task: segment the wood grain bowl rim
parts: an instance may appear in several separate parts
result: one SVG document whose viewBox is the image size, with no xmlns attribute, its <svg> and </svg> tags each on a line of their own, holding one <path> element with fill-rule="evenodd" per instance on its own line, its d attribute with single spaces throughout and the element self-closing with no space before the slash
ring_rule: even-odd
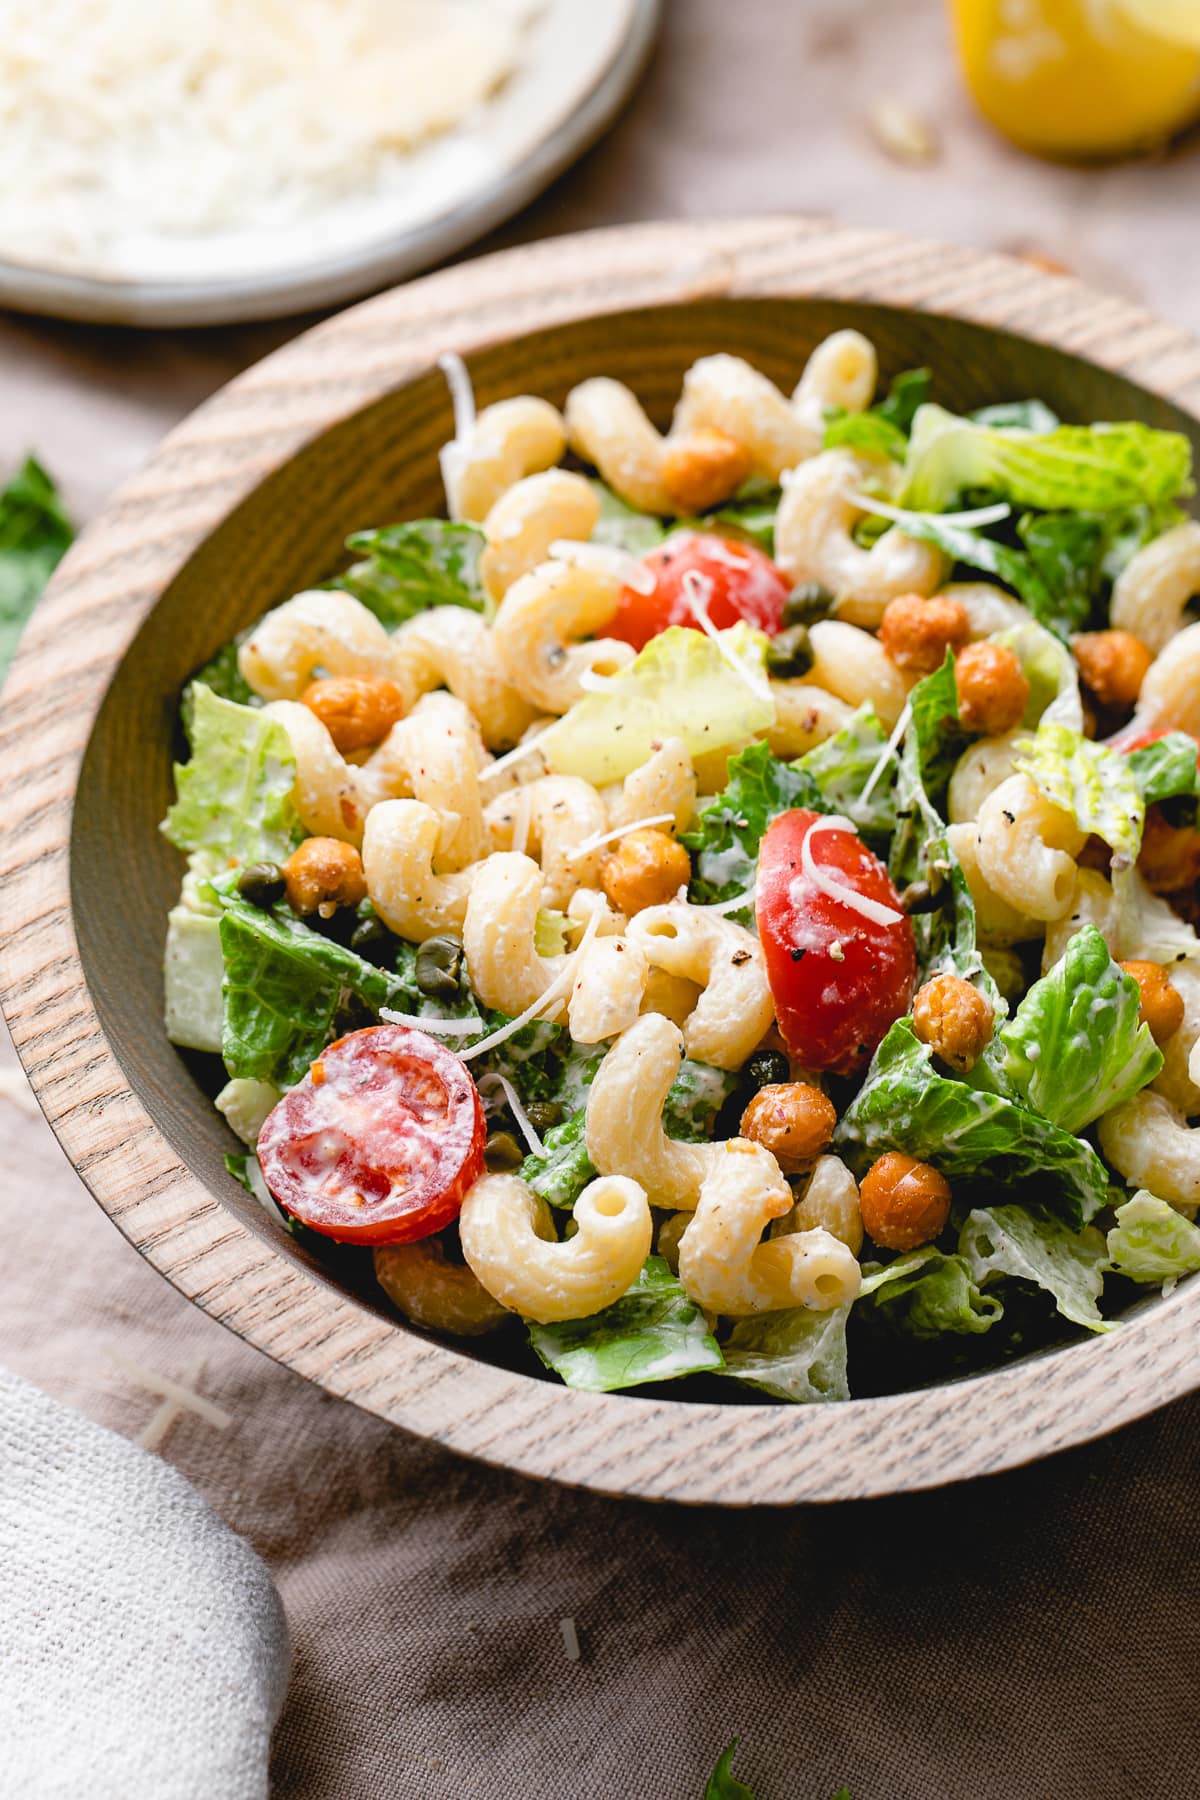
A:
<svg viewBox="0 0 1200 1800">
<path fill-rule="evenodd" d="M 808 220 L 765 217 L 757 220 L 646 224 L 585 233 L 502 252 L 398 288 L 320 324 L 237 378 L 177 427 L 69 552 L 27 632 L 0 708 L 0 886 L 0 998 L 34 1090 L 62 1146 L 95 1198 L 137 1250 L 186 1296 L 241 1337 L 329 1392 L 459 1452 L 536 1477 L 639 1498 L 736 1505 L 856 1498 L 927 1487 L 1002 1469 L 1090 1439 L 1200 1385 L 1200 1281 L 1141 1308 L 1116 1332 L 961 1381 L 884 1398 L 813 1407 L 703 1404 L 578 1392 L 469 1358 L 356 1304 L 241 1225 L 185 1165 L 142 1107 L 102 1032 L 86 982 L 72 925 L 69 856 L 72 797 L 94 720 L 113 672 L 161 593 L 219 523 L 274 471 L 325 430 L 425 372 L 445 348 L 467 353 L 571 319 L 705 298 L 801 298 L 903 307 L 1007 331 L 1078 356 L 1200 414 L 1200 344 L 1133 305 L 999 255 Z"/>
</svg>

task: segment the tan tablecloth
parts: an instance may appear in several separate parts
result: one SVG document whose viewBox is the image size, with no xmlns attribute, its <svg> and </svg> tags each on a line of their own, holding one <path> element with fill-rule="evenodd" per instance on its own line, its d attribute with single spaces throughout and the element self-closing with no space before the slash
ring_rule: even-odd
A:
<svg viewBox="0 0 1200 1800">
<path fill-rule="evenodd" d="M 1195 1670 L 1200 1634 L 1194 1519 L 1200 1401 L 1183 1402 L 1106 1442 L 990 1482 L 893 1502 L 751 1517 L 620 1504 L 531 1484 L 458 1461 L 314 1391 L 205 1319 L 140 1262 L 89 1200 L 18 1085 L 0 1101 L 4 1141 L 0 1243 L 0 1360 L 105 1423 L 137 1436 L 160 1407 L 129 1366 L 188 1381 L 232 1417 L 225 1431 L 186 1411 L 169 1426 L 163 1451 L 270 1561 L 289 1609 L 297 1663 L 274 1759 L 278 1793 L 301 1800 L 692 1799 L 723 1742 L 742 1734 L 738 1771 L 768 1800 L 824 1800 L 844 1780 L 857 1800 L 1128 1800 L 1200 1793 Z M 1094 173 L 1043 168 L 1006 149 L 971 114 L 954 83 L 938 1 L 674 0 L 651 75 L 613 136 L 504 236 L 505 242 L 622 218 L 791 208 L 1052 256 L 1200 330 L 1196 146 L 1165 163 Z M 0 323 L 0 468 L 33 445 L 60 477 L 75 515 L 86 518 L 183 412 L 297 325 L 144 337 L 11 319 Z M 891 163 L 873 144 L 864 117 L 885 95 L 901 95 L 941 129 L 942 160 L 922 170 Z M 582 1658 L 566 1657 L 560 1620 L 576 1622 Z"/>
</svg>

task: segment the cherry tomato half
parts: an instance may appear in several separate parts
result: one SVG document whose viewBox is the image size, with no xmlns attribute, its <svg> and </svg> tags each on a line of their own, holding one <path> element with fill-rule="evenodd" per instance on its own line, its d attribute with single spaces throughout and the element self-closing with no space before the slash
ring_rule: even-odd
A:
<svg viewBox="0 0 1200 1800">
<path fill-rule="evenodd" d="M 720 630 L 742 621 L 773 635 L 780 631 L 784 604 L 791 589 L 776 565 L 754 546 L 706 533 L 677 533 L 641 559 L 656 580 L 654 591 L 646 595 L 626 586 L 622 593 L 615 616 L 604 629 L 604 635 L 624 641 L 639 650 L 653 637 L 672 625 L 697 626 L 696 613 L 685 575 L 691 573 L 701 578 L 701 591 L 711 621 Z"/>
<path fill-rule="evenodd" d="M 893 1021 L 907 1013 L 916 983 L 915 941 L 911 921 L 901 912 L 895 890 L 884 867 L 850 827 L 822 828 L 812 842 L 812 861 L 843 886 L 897 914 L 893 921 L 867 919 L 856 907 L 825 892 L 804 870 L 803 846 L 819 815 L 799 808 L 776 817 L 760 844 L 757 890 L 757 919 L 780 1030 L 792 1055 L 807 1068 L 851 1075 L 865 1063 Z"/>
<path fill-rule="evenodd" d="M 264 1123 L 257 1146 L 266 1184 L 282 1208 L 315 1231 L 340 1241 L 368 1244 L 409 1242 L 439 1231 L 457 1217 L 466 1192 L 483 1171 L 486 1130 L 482 1106 L 472 1078 L 462 1061 L 426 1034 L 392 1023 L 353 1032 L 335 1042 L 315 1061 L 305 1079 L 281 1099 Z"/>
</svg>

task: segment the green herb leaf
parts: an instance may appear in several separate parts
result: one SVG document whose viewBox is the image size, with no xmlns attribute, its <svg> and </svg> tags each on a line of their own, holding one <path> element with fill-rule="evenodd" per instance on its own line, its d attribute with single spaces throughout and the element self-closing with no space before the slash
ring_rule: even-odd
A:
<svg viewBox="0 0 1200 1800">
<path fill-rule="evenodd" d="M 846 1326 L 849 1306 L 822 1312 L 801 1308 L 760 1315 L 738 1321 L 724 1346 L 725 1375 L 784 1400 L 800 1404 L 825 1403 L 848 1399 Z"/>
<path fill-rule="evenodd" d="M 1004 1073 L 1018 1095 L 1031 1108 L 1066 1131 L 1075 1133 L 1144 1087 L 1160 1070 L 1164 1060 L 1146 1025 L 1139 1023 L 1140 993 L 1137 983 L 1113 960 L 1102 934 L 1091 924 L 1071 937 L 1061 958 L 1027 993 L 1014 1015 L 997 1034 L 1004 1051 Z"/>
<path fill-rule="evenodd" d="M 652 1255 L 627 1293 L 613 1305 L 591 1317 L 548 1325 L 529 1323 L 530 1340 L 537 1355 L 570 1386 L 600 1393 L 722 1368 L 722 1356 L 699 1308 L 692 1302 L 663 1259 Z"/>
<path fill-rule="evenodd" d="M 187 691 L 186 719 L 191 751 L 189 762 L 175 767 L 177 797 L 161 828 L 175 847 L 187 851 L 210 850 L 241 863 L 284 860 L 303 834 L 291 797 L 295 776 L 295 757 L 284 727 L 258 710 L 220 698 L 202 684 L 193 684 Z"/>
<path fill-rule="evenodd" d="M 478 612 L 488 611 L 488 602 L 479 574 L 479 561 L 486 542 L 480 526 L 427 518 L 356 533 L 347 539 L 347 547 L 361 559 L 328 584 L 356 596 L 390 630 L 428 608 L 455 604 Z"/>
<path fill-rule="evenodd" d="M 737 1749 L 739 1740 L 735 1738 L 721 1754 L 707 1783 L 704 1800 L 756 1800 L 752 1791 L 732 1775 L 731 1768 L 733 1757 Z"/>
<path fill-rule="evenodd" d="M 795 806 L 828 811 L 812 774 L 773 756 L 765 743 L 753 744 L 729 759 L 727 787 L 701 805 L 695 824 L 680 839 L 692 852 L 695 872 L 689 898 L 700 904 L 729 899 L 753 889 L 760 841 L 772 819 Z M 753 899 L 748 902 L 745 917 L 753 916 Z"/>
<path fill-rule="evenodd" d="M 1103 1162 L 1091 1146 L 1000 1093 L 986 1092 L 933 1071 L 931 1049 L 916 1038 L 910 1019 L 895 1022 L 875 1055 L 863 1085 L 841 1119 L 834 1139 L 860 1174 L 885 1150 L 898 1150 L 934 1165 L 953 1183 L 966 1185 L 973 1181 L 1024 1189 L 1076 1225 L 1087 1222 L 1108 1200 L 1108 1177 Z"/>
<path fill-rule="evenodd" d="M 1163 1283 L 1200 1270 L 1200 1229 L 1164 1201 L 1143 1188 L 1116 1210 L 1116 1226 L 1107 1233 L 1107 1249 L 1112 1269 L 1139 1283 Z"/>
<path fill-rule="evenodd" d="M 1102 1291 L 1107 1252 L 1103 1233 L 1092 1227 L 1076 1233 L 1051 1216 L 1036 1214 L 1013 1204 L 972 1211 L 961 1229 L 959 1251 L 980 1287 L 996 1277 L 1007 1276 L 1033 1283 L 1053 1296 L 1057 1310 L 1068 1320 L 1097 1332 L 1106 1332 L 1114 1327 L 1102 1318 L 1096 1305 Z"/>
<path fill-rule="evenodd" d="M 4 675 L 14 653 L 21 630 L 75 533 L 63 509 L 54 482 L 32 455 L 0 493 L 0 679 Z"/>
</svg>

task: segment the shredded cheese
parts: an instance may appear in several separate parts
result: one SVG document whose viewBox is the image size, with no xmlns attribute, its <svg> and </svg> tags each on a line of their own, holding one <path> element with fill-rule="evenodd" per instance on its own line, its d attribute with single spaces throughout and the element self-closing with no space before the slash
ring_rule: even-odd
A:
<svg viewBox="0 0 1200 1800">
<path fill-rule="evenodd" d="M 858 913 L 872 923 L 881 925 L 901 922 L 905 916 L 901 911 L 864 895 L 837 879 L 826 866 L 817 864 L 813 852 L 813 842 L 820 833 L 830 830 L 844 830 L 856 835 L 856 829 L 851 821 L 841 815 L 826 815 L 817 818 L 805 835 L 801 850 L 801 865 L 804 875 L 822 893 Z"/>
<path fill-rule="evenodd" d="M 544 756 L 539 741 L 551 727 L 545 725 L 541 730 L 526 739 L 512 750 L 484 766 L 479 775 L 481 786 L 492 785 L 495 777 L 505 772 L 516 763 L 533 755 Z"/>
<path fill-rule="evenodd" d="M 606 575 L 644 595 L 653 594 L 657 585 L 656 578 L 639 559 L 617 546 L 566 539 L 557 539 L 550 544 L 548 554 L 551 559 Z"/>
<path fill-rule="evenodd" d="M 912 718 L 911 703 L 906 702 L 897 723 L 858 797 L 859 801 L 864 803 L 868 801 L 883 771 L 891 760 L 907 730 Z"/>
<path fill-rule="evenodd" d="M 513 838 L 511 848 L 514 853 L 524 854 L 527 848 L 532 820 L 532 796 L 529 787 L 519 789 L 514 812 Z"/>
<path fill-rule="evenodd" d="M 976 528 L 1000 522 L 1010 516 L 1012 507 L 1002 502 L 987 507 L 953 513 L 940 513 L 936 515 L 939 524 L 968 528 Z M 864 511 L 888 518 L 902 527 L 907 520 L 924 515 L 894 506 L 889 503 L 858 493 L 853 493 L 849 497 L 854 505 Z"/>
<path fill-rule="evenodd" d="M 589 917 L 577 948 L 568 957 L 564 967 L 538 998 L 518 1016 L 483 1040 L 464 1049 L 461 1053 L 462 1060 L 467 1061 L 496 1047 L 534 1020 L 538 1018 L 570 988 L 582 958 L 599 928 L 601 915 L 598 909 Z"/>
<path fill-rule="evenodd" d="M 478 1084 L 481 1091 L 490 1087 L 498 1088 L 503 1094 L 514 1119 L 532 1154 L 540 1157 L 545 1155 L 545 1145 L 529 1119 L 512 1082 L 501 1073 L 493 1071 L 482 1076 Z"/>
<path fill-rule="evenodd" d="M 707 912 L 715 916 L 721 916 L 729 914 L 746 907 L 754 908 L 756 904 L 756 889 L 750 889 L 721 902 L 695 906 L 693 910 Z M 683 896 L 686 900 L 686 889 Z"/>
<path fill-rule="evenodd" d="M 149 238 L 194 239 L 222 231 L 270 232 L 305 221 L 320 210 L 413 181 L 411 150 L 464 121 L 518 64 L 534 0 L 169 0 L 5 0 L 0 45 L 0 118 L 3 122 L 4 180 L 0 187 L 0 253 L 64 267 L 115 267 Z"/>
<path fill-rule="evenodd" d="M 639 829 L 657 828 L 669 824 L 674 825 L 674 813 L 667 813 L 643 817 L 618 826 L 604 833 L 591 835 L 566 853 L 566 860 L 571 861 L 583 858 L 603 846 Z"/>
<path fill-rule="evenodd" d="M 682 582 L 692 611 L 705 634 L 713 641 L 721 657 L 759 700 L 770 700 L 769 682 L 750 668 L 732 649 L 709 615 L 708 604 L 712 595 L 712 582 L 695 570 L 688 570 L 683 575 Z"/>
<path fill-rule="evenodd" d="M 476 1019 L 462 1019 L 416 1016 L 385 1007 L 380 1009 L 380 1018 L 385 1022 L 404 1026 L 438 1036 L 466 1036 L 479 1029 L 480 1020 Z"/>
</svg>

